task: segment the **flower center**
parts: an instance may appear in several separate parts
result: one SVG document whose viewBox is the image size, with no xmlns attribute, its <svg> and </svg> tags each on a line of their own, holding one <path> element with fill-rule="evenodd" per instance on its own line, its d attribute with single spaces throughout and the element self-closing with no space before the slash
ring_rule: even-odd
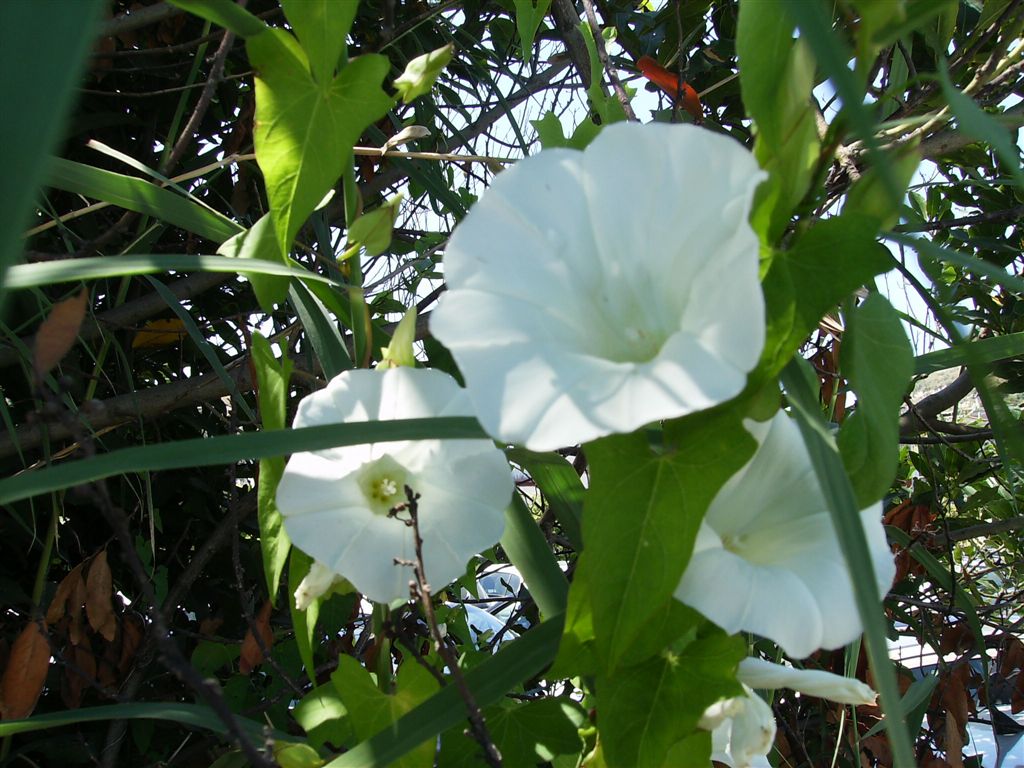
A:
<svg viewBox="0 0 1024 768">
<path fill-rule="evenodd" d="M 358 471 L 357 481 L 368 507 L 376 514 L 387 516 L 391 509 L 405 500 L 404 488 L 407 482 L 408 471 L 389 455 L 385 455 L 363 465 Z"/>
</svg>

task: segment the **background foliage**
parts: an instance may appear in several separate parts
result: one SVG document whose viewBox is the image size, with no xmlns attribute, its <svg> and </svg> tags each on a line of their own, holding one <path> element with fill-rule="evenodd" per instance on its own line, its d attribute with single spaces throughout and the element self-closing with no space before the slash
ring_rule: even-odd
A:
<svg viewBox="0 0 1024 768">
<path fill-rule="evenodd" d="M 3 524 L 0 558 L 3 759 L 11 764 L 245 766 L 266 743 L 279 765 L 430 765 L 438 732 L 441 765 L 475 765 L 459 697 L 412 661 L 428 646 L 418 610 L 367 614 L 353 595 L 337 594 L 303 615 L 288 606 L 309 561 L 283 539 L 271 498 L 282 452 L 380 437 L 342 427 L 279 436 L 298 400 L 341 370 L 374 362 L 408 308 L 417 307 L 421 360 L 455 373 L 451 358 L 426 332 L 426 319 L 442 289 L 439 269 L 447 235 L 503 163 L 553 145 L 584 146 L 602 124 L 625 117 L 621 87 L 639 90 L 631 108 L 643 119 L 694 120 L 637 74 L 636 59 L 655 56 L 703 94 L 704 125 L 749 145 L 772 177 L 761 191 L 753 222 L 762 238 L 770 319 L 764 381 L 773 381 L 798 348 L 817 374 L 810 403 L 840 427 L 839 446 L 857 501 L 882 496 L 900 571 L 884 612 L 888 632 L 915 638 L 940 652 L 927 676 L 914 661 L 897 670 L 905 733 L 921 766 L 964 765 L 966 723 L 987 701 L 1024 709 L 1019 607 L 1023 586 L 1020 407 L 1024 349 L 1020 150 L 1024 9 L 1020 0 L 670 1 L 602 0 L 287 0 L 144 2 L 72 2 L 0 6 L 5 66 L 0 266 L 3 271 L 0 397 Z M 598 670 L 541 673 L 555 657 L 568 590 L 555 560 L 599 590 L 601 574 L 576 574 L 588 464 L 615 467 L 614 445 L 589 457 L 511 451 L 522 495 L 501 545 L 484 554 L 487 563 L 515 562 L 533 589 L 512 599 L 507 629 L 473 640 L 457 588 L 437 605 L 508 765 L 681 765 L 685 754 L 614 731 L 619 713 L 602 709 L 600 751 L 590 709 L 565 694 Z M 771 760 L 783 766 L 899 764 L 877 708 L 850 710 L 781 692 L 773 700 L 781 731 Z M 453 56 L 430 90 L 407 104 L 394 99 L 391 83 L 414 58 L 451 44 Z M 626 709 L 663 670 L 648 659 L 627 678 L 599 671 Z M 867 676 L 866 661 L 857 648 L 817 655 L 808 666 Z M 479 435 L 473 422 L 444 420 L 430 426 L 397 425 L 395 435 Z M 743 653 L 711 635 L 686 646 L 693 662 Z M 383 157 L 376 149 L 409 124 L 431 133 Z M 647 725 L 670 733 L 676 700 L 652 702 Z M 634 638 L 598 638 L 615 660 L 636 651 Z M 876 294 L 874 276 L 886 273 L 897 311 Z M 898 319 L 910 327 L 917 357 L 909 358 Z M 563 657 L 577 619 L 571 598 Z M 649 636 L 641 616 L 630 631 Z"/>
</svg>

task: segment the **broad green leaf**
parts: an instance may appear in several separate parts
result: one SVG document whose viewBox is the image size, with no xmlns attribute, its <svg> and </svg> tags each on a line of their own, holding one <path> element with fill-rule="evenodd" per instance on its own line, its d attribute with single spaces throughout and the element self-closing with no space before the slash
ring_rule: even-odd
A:
<svg viewBox="0 0 1024 768">
<path fill-rule="evenodd" d="M 294 742 L 275 742 L 273 746 L 273 756 L 279 768 L 320 768 L 325 762 L 313 748 L 307 744 Z"/>
<path fill-rule="evenodd" d="M 388 421 L 321 425 L 270 433 L 262 432 L 183 440 L 117 450 L 88 459 L 25 472 L 13 477 L 0 479 L 0 504 L 6 503 L 119 474 L 165 469 L 223 465 L 246 460 L 286 455 L 299 451 L 312 451 L 357 444 L 395 441 L 432 439 L 485 439 L 489 438 L 473 417 L 442 417 L 429 419 L 408 419 Z"/>
<path fill-rule="evenodd" d="M 334 0 L 282 0 L 281 6 L 307 57 L 315 80 L 319 83 L 326 84 L 332 80 L 346 45 L 346 39 L 358 9 L 358 2 L 338 2 Z"/>
<path fill-rule="evenodd" d="M 319 747 L 328 741 L 336 745 L 349 744 L 354 735 L 347 711 L 335 687 L 329 684 L 315 687 L 301 699 L 292 711 L 293 718 L 303 729 L 314 746 Z"/>
<path fill-rule="evenodd" d="M 689 736 L 673 745 L 670 749 L 663 768 L 707 768 L 711 760 L 712 746 L 712 732 L 698 729 Z"/>
<path fill-rule="evenodd" d="M 265 214 L 252 227 L 235 235 L 223 243 L 217 250 L 218 254 L 232 258 L 261 260 L 275 264 L 289 265 L 289 261 L 281 250 L 275 232 L 270 214 Z M 249 279 L 261 308 L 266 312 L 272 312 L 275 305 L 283 302 L 288 291 L 289 280 L 278 276 L 250 273 Z"/>
<path fill-rule="evenodd" d="M 994 336 L 970 341 L 970 354 L 961 346 L 929 352 L 915 358 L 915 375 L 927 374 L 935 371 L 967 365 L 969 357 L 972 362 L 989 363 L 1015 357 L 1024 357 L 1024 331 L 1000 336 Z"/>
<path fill-rule="evenodd" d="M 920 164 L 920 157 L 915 147 L 898 151 L 891 151 L 886 154 L 886 163 L 897 184 L 899 194 L 894 196 L 893 191 L 884 181 L 876 168 L 869 169 L 850 189 L 843 210 L 843 214 L 855 213 L 869 216 L 877 221 L 879 229 L 888 229 L 898 221 L 906 187 Z"/>
<path fill-rule="evenodd" d="M 271 457 L 260 460 L 257 494 L 260 541 L 264 570 L 271 602 L 275 604 L 281 577 L 291 548 L 291 543 L 284 527 L 283 519 L 276 505 L 276 490 L 285 469 L 285 460 L 281 457 Z M 286 428 L 286 414 L 292 362 L 285 354 L 278 363 L 268 342 L 260 333 L 253 331 L 251 353 L 258 384 L 258 398 L 261 423 L 265 433 Z"/>
<path fill-rule="evenodd" d="M 520 40 L 523 60 L 529 62 L 532 58 L 532 52 L 535 36 L 540 25 L 550 8 L 551 0 L 514 0 L 517 29 Z"/>
<path fill-rule="evenodd" d="M 360 744 L 328 764 L 327 768 L 384 768 L 414 747 L 465 720 L 465 709 L 456 687 L 450 684 L 400 719 L 389 729 Z M 502 698 L 505 694 L 549 665 L 555 655 L 562 629 L 562 620 L 558 616 L 532 629 L 522 637 L 504 646 L 496 653 L 465 673 L 466 682 L 479 707 L 485 708 Z"/>
<path fill-rule="evenodd" d="M 357 737 L 366 739 L 380 732 L 387 733 L 398 719 L 431 697 L 440 687 L 432 675 L 412 659 L 406 659 L 399 668 L 396 678 L 396 691 L 391 695 L 381 692 L 373 681 L 369 673 L 356 659 L 343 654 L 338 660 L 338 668 L 330 677 L 347 710 Z M 398 768 L 430 768 L 433 764 L 435 745 L 433 740 L 427 740 L 392 764 Z"/>
<path fill-rule="evenodd" d="M 655 613 L 670 600 L 688 563 L 698 527 L 711 500 L 725 481 L 744 464 L 755 448 L 754 439 L 743 429 L 739 409 L 724 409 L 683 418 L 666 427 L 666 445 L 654 450 L 643 433 L 608 437 L 585 447 L 590 464 L 590 486 L 583 517 L 583 534 L 586 547 L 580 559 L 590 560 L 590 590 L 597 651 L 606 669 L 614 670 Z"/>
<path fill-rule="evenodd" d="M 293 277 L 309 283 L 334 284 L 330 279 L 298 267 L 253 260 L 241 260 L 224 256 L 205 256 L 181 254 L 150 254 L 112 257 L 94 257 L 19 265 L 10 269 L 5 283 L 10 289 L 35 287 L 61 283 L 128 275 L 139 275 L 159 273 L 175 270 L 201 271 Z"/>
<path fill-rule="evenodd" d="M 231 0 L 170 0 L 172 4 L 225 28 L 244 38 L 251 37 L 259 34 L 267 29 L 266 25 L 258 18 L 249 12 L 242 6 Z"/>
<path fill-rule="evenodd" d="M 601 126 L 597 125 L 587 115 L 573 132 L 571 137 L 565 137 L 560 119 L 555 113 L 548 111 L 541 119 L 530 121 L 537 133 L 543 149 L 560 148 L 568 148 L 582 150 L 595 138 L 600 131 Z"/>
<path fill-rule="evenodd" d="M 765 243 L 774 244 L 785 230 L 794 208 L 806 194 L 819 151 L 819 143 L 815 116 L 810 98 L 815 82 L 815 67 L 804 42 L 793 38 L 794 25 L 777 6 L 769 3 L 745 3 L 740 6 L 736 46 L 741 63 L 740 79 L 744 105 L 758 127 L 754 153 L 762 167 L 769 172 L 769 179 L 757 192 L 751 222 Z"/>
<path fill-rule="evenodd" d="M 568 592 L 568 584 L 553 555 L 547 540 L 520 496 L 516 494 L 505 513 L 506 527 L 500 543 L 511 561 L 522 575 L 544 619 L 564 613 Z"/>
<path fill-rule="evenodd" d="M 455 44 L 450 44 L 416 57 L 409 62 L 401 75 L 393 81 L 393 85 L 397 90 L 402 101 L 407 104 L 419 97 L 428 93 L 444 69 L 451 61 Z"/>
<path fill-rule="evenodd" d="M 1012 133 L 996 121 L 976 104 L 974 100 L 953 86 L 944 63 L 939 69 L 939 75 L 944 95 L 952 112 L 957 120 L 958 129 L 965 134 L 990 145 L 1000 160 L 1004 169 L 1011 175 L 1018 186 L 1024 188 L 1024 168 L 1022 168 L 1020 151 L 1015 141 L 1016 132 Z"/>
<path fill-rule="evenodd" d="M 864 629 L 865 645 L 885 716 L 900 726 L 890 730 L 890 740 L 896 765 L 914 765 L 915 761 L 894 671 L 889 656 L 886 633 L 887 628 L 866 536 L 853 490 L 832 436 L 821 414 L 816 391 L 817 379 L 804 361 L 798 357 L 782 371 L 782 381 L 823 492 L 829 504 L 829 510 L 853 584 L 855 601 Z"/>
<path fill-rule="evenodd" d="M 0 26 L 5 32 L 0 51 L 0 64 L 6 75 L 0 88 L 1 103 L 17 109 L 17 117 L 4 120 L 0 153 L 0 165 L 5 170 L 0 179 L 0 304 L 2 308 L 6 268 L 19 259 L 23 246 L 22 233 L 34 204 L 36 191 L 43 183 L 51 160 L 49 154 L 64 132 L 65 118 L 75 100 L 83 69 L 94 40 L 94 30 L 107 4 L 96 0 L 62 0 L 49 4 L 44 13 L 34 2 L 0 2 Z"/>
<path fill-rule="evenodd" d="M 185 197 L 142 179 L 112 172 L 61 158 L 53 158 L 50 162 L 45 185 L 102 201 L 146 215 L 196 234 L 218 243 L 222 242 L 244 230 L 240 225 Z"/>
<path fill-rule="evenodd" d="M 761 370 L 776 373 L 817 325 L 823 315 L 856 289 L 870 282 L 874 276 L 888 270 L 892 262 L 890 251 L 875 241 L 876 219 L 863 215 L 847 214 L 819 222 L 804 233 L 791 250 L 775 254 L 763 283 L 767 307 L 768 329 Z"/>
<path fill-rule="evenodd" d="M 671 747 L 694 734 L 699 719 L 708 706 L 723 698 L 741 695 L 742 689 L 735 679 L 737 666 L 746 653 L 746 644 L 742 638 L 715 631 L 688 644 L 679 651 L 668 650 L 640 665 L 621 670 L 614 675 L 598 677 L 597 721 L 605 760 L 609 768 L 663 768 Z"/>
<path fill-rule="evenodd" d="M 339 330 L 337 323 L 330 315 L 327 309 L 313 293 L 304 285 L 293 285 L 289 291 L 290 302 L 302 324 L 303 328 L 327 378 L 331 379 L 343 371 L 353 367 L 346 343 Z"/>
<path fill-rule="evenodd" d="M 583 746 L 578 730 L 586 718 L 579 704 L 568 699 L 545 698 L 532 701 L 488 708 L 484 713 L 488 730 L 501 755 L 503 768 L 534 768 L 540 763 L 548 763 L 559 754 L 578 754 Z M 465 730 L 456 728 L 443 735 L 438 763 L 446 768 L 478 768 L 481 764 L 481 747 Z"/>
<path fill-rule="evenodd" d="M 386 113 L 394 101 L 379 87 L 389 69 L 388 59 L 378 54 L 364 55 L 352 61 L 329 83 L 317 83 L 312 79 L 306 55 L 288 32 L 274 28 L 247 40 L 248 57 L 259 74 L 255 81 L 256 107 L 254 142 L 258 162 L 265 178 L 273 216 L 282 252 L 287 252 L 300 227 L 339 178 L 351 160 L 353 145 L 366 127 Z"/>
<path fill-rule="evenodd" d="M 860 508 L 864 508 L 884 495 L 891 485 L 898 461 L 899 449 L 899 410 L 913 373 L 913 353 L 898 315 L 885 298 L 878 294 L 873 294 L 849 314 L 842 349 L 842 371 L 857 394 L 856 410 L 845 420 L 838 437 L 838 444 Z"/>
<path fill-rule="evenodd" d="M 875 133 L 875 123 L 872 113 L 864 102 L 864 90 L 862 82 L 867 73 L 851 71 L 847 63 L 854 58 L 846 42 L 833 29 L 829 12 L 833 7 L 824 3 L 804 0 L 781 0 L 782 9 L 798 26 L 801 39 L 807 40 L 820 68 L 831 81 L 842 102 L 842 110 L 838 119 L 847 121 L 867 149 L 869 162 L 879 169 L 882 182 L 889 188 L 892 197 L 898 197 L 901 193 L 897 179 L 883 157 L 879 157 L 879 145 Z"/>
</svg>

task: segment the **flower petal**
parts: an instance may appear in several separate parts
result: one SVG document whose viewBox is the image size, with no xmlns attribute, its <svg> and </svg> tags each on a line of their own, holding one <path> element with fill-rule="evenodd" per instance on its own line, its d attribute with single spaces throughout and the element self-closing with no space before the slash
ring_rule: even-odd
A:
<svg viewBox="0 0 1024 768">
<path fill-rule="evenodd" d="M 715 534 L 701 538 L 674 596 L 730 632 L 751 631 L 777 642 L 792 658 L 803 658 L 820 648 L 833 649 L 849 643 L 863 631 L 855 603 L 852 582 L 822 492 L 796 424 L 781 410 L 767 423 L 746 422 L 746 427 L 760 443 L 752 459 L 722 487 L 709 507 L 703 525 Z M 881 522 L 881 506 L 876 504 L 860 512 L 881 593 L 886 591 L 894 575 L 894 567 Z"/>
<path fill-rule="evenodd" d="M 448 347 L 459 364 L 481 424 L 497 439 L 542 451 L 634 429 L 654 420 L 677 417 L 715 405 L 740 393 L 764 343 L 763 299 L 758 278 L 758 241 L 747 221 L 754 189 L 763 177 L 751 155 L 730 139 L 684 126 L 621 124 L 607 127 L 585 152 L 546 151 L 501 174 L 454 233 L 444 257 L 448 291 L 431 317 L 431 331 Z"/>
<path fill-rule="evenodd" d="M 426 440 L 351 446 L 292 455 L 278 488 L 277 502 L 292 542 L 332 571 L 343 576 L 368 597 L 381 603 L 408 598 L 415 549 L 412 530 L 403 520 L 388 516 L 388 510 L 405 501 L 404 484 L 421 494 L 419 512 L 426 578 L 437 589 L 461 575 L 469 558 L 499 540 L 504 526 L 504 513 L 513 489 L 511 473 L 503 454 L 488 440 Z M 299 404 L 296 425 L 472 414 L 468 399 L 452 378 L 438 371 L 402 367 L 384 371 L 347 371 Z"/>
<path fill-rule="evenodd" d="M 766 689 L 787 688 L 809 695 L 841 703 L 857 705 L 875 703 L 877 695 L 871 688 L 861 681 L 819 670 L 798 669 L 774 663 L 759 658 L 749 657 L 740 662 L 737 677 L 742 683 L 752 688 Z"/>
</svg>

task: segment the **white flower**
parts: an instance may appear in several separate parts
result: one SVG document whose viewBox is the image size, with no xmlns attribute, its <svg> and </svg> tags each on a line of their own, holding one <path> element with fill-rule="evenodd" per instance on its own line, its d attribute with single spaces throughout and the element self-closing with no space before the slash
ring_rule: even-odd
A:
<svg viewBox="0 0 1024 768">
<path fill-rule="evenodd" d="M 758 239 L 748 223 L 754 189 L 764 177 L 751 154 L 730 138 L 687 125 L 617 123 L 606 128 L 584 152 L 561 149 L 543 151 L 499 175 L 452 236 L 443 259 L 448 290 L 431 318 L 431 332 L 449 348 L 459 365 L 481 424 L 496 439 L 543 451 L 635 429 L 651 421 L 681 416 L 728 400 L 741 391 L 764 346 L 764 305 L 758 275 Z"/>
<path fill-rule="evenodd" d="M 418 511 L 426 578 L 434 591 L 461 575 L 470 557 L 498 541 L 504 529 L 504 513 L 513 489 L 511 471 L 502 453 L 489 440 L 425 440 L 357 445 L 292 455 L 277 491 L 277 502 L 292 542 L 330 570 L 344 577 L 369 598 L 382 603 L 409 596 L 409 583 L 413 576 L 411 566 L 395 563 L 395 558 L 408 561 L 415 557 L 412 529 L 388 512 L 406 501 L 405 485 L 419 494 Z M 439 371 L 401 367 L 381 372 L 365 370 L 346 371 L 301 402 L 293 426 L 300 427 L 331 423 L 472 415 L 467 396 L 451 377 Z"/>
<path fill-rule="evenodd" d="M 789 688 L 811 695 L 842 703 L 855 704 L 874 703 L 876 696 L 875 692 L 859 681 L 818 670 L 800 670 L 776 664 L 757 658 L 748 658 L 740 663 L 737 676 L 744 690 L 744 695 L 719 701 L 706 709 L 697 726 L 712 733 L 712 759 L 735 768 L 768 768 L 767 755 L 775 741 L 776 725 L 771 707 L 751 689 Z"/>
<path fill-rule="evenodd" d="M 693 556 L 675 593 L 676 598 L 699 611 L 728 632 L 749 631 L 774 640 L 791 658 L 803 658 L 819 648 L 834 649 L 853 641 L 862 631 L 850 577 L 824 498 L 796 423 L 781 411 L 767 423 L 744 423 L 760 444 L 752 459 L 725 484 L 712 502 L 697 535 Z M 860 512 L 880 593 L 887 592 L 896 570 L 881 522 L 880 502 Z"/>
<path fill-rule="evenodd" d="M 712 732 L 712 760 L 737 768 L 771 768 L 766 757 L 773 745 L 776 732 L 776 723 L 770 706 L 748 687 L 743 685 L 745 695 L 723 700 L 708 708 L 698 723 L 698 727 Z"/>
<path fill-rule="evenodd" d="M 739 666 L 737 676 L 742 683 L 752 688 L 766 689 L 787 688 L 809 695 L 845 704 L 859 705 L 864 704 L 874 704 L 877 698 L 877 693 L 862 681 L 819 670 L 797 669 L 793 667 L 773 663 L 759 658 L 749 657 L 742 661 Z"/>
</svg>

